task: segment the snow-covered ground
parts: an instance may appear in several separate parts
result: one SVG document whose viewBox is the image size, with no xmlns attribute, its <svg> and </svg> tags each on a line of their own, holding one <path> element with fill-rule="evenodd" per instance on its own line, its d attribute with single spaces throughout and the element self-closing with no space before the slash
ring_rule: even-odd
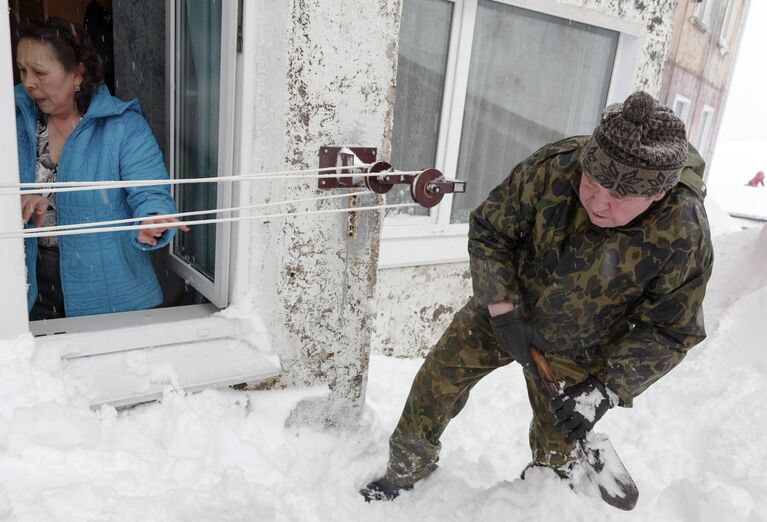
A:
<svg viewBox="0 0 767 522">
<path fill-rule="evenodd" d="M 712 166 L 708 182 L 708 191 L 726 211 L 739 216 L 759 219 L 767 222 L 767 187 L 763 186 L 752 187 L 747 184 L 759 170 L 767 173 L 767 163 L 764 159 L 763 153 L 755 154 L 754 151 L 763 151 L 767 145 L 767 141 L 762 142 L 723 142 L 717 144 L 716 156 Z"/>
<path fill-rule="evenodd" d="M 742 231 L 713 205 L 709 212 L 716 234 L 716 268 L 706 303 L 709 339 L 690 353 L 686 361 L 637 400 L 633 410 L 614 409 L 599 423 L 599 430 L 608 433 L 641 489 L 639 504 L 632 513 L 617 512 L 595 499 L 575 494 L 550 472 L 533 470 L 523 482 L 517 475 L 529 459 L 527 433 L 530 411 L 519 367 L 507 367 L 496 372 L 478 384 L 464 412 L 450 425 L 444 435 L 441 467 L 435 474 L 392 503 L 364 504 L 356 489 L 382 472 L 386 458 L 386 445 L 420 361 L 372 357 L 366 409 L 356 431 L 337 432 L 283 428 L 286 417 L 300 398 L 326 393 L 323 389 L 251 392 L 224 390 L 187 395 L 168 391 L 163 401 L 118 412 L 109 407 L 93 413 L 87 406 L 79 385 L 64 378 L 57 357 L 38 352 L 29 336 L 0 344 L 0 519 L 15 521 L 359 521 L 461 520 L 568 521 L 622 520 L 639 521 L 767 521 L 767 407 L 767 352 L 765 346 L 767 299 L 767 227 Z"/>
<path fill-rule="evenodd" d="M 764 87 L 767 80 L 767 33 L 764 29 L 767 19 L 767 1 L 751 1 L 729 88 L 722 106 L 721 126 L 716 137 L 714 153 L 708 172 L 709 194 L 714 195 L 719 203 L 725 210 L 746 216 L 757 217 L 767 221 L 767 190 L 764 186 L 750 187 L 744 185 L 759 171 L 767 172 L 767 163 L 764 152 L 767 147 L 767 106 L 764 102 Z"/>
</svg>

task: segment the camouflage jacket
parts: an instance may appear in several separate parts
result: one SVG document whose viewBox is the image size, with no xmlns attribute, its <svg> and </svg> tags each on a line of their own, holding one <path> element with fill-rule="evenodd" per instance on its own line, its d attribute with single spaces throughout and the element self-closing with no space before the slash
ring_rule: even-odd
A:
<svg viewBox="0 0 767 522">
<path fill-rule="evenodd" d="M 705 338 L 702 303 L 714 258 L 703 200 L 705 189 L 701 178 L 705 164 L 693 147 L 678 185 L 633 221 L 619 228 L 600 228 L 592 224 L 577 195 L 581 177 L 580 152 L 588 137 L 573 137 L 543 147 L 514 168 L 511 173 L 470 216 L 469 244 L 474 300 L 483 306 L 508 300 L 520 306 L 525 318 L 562 355 L 578 359 L 603 359 L 603 372 L 597 376 L 619 395 L 622 405 L 629 406 L 634 398 L 681 361 L 688 350 Z"/>
</svg>

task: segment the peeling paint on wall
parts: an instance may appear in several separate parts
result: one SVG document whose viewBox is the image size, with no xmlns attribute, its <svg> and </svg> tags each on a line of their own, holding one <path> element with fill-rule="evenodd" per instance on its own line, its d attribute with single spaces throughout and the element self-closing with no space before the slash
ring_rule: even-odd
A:
<svg viewBox="0 0 767 522">
<path fill-rule="evenodd" d="M 659 93 L 665 59 L 671 36 L 675 10 L 679 0 L 584 0 L 580 3 L 584 8 L 594 10 L 607 15 L 611 15 L 641 23 L 646 29 L 633 83 L 635 89 L 642 89 L 657 97 Z"/>
<path fill-rule="evenodd" d="M 378 281 L 375 298 L 377 313 L 372 343 L 373 349 L 376 353 L 400 357 L 424 356 L 443 333 L 453 316 L 468 300 L 471 294 L 471 279 L 467 264 L 457 263 L 428 266 L 385 269 L 379 270 Z"/>
<path fill-rule="evenodd" d="M 268 385 L 275 387 L 325 385 L 331 390 L 327 401 L 305 404 L 294 412 L 290 422 L 335 424 L 354 410 L 364 396 L 374 310 L 372 303 L 376 283 L 381 214 L 367 211 L 358 213 L 358 233 L 354 239 L 347 236 L 347 214 L 279 219 L 268 225 L 267 245 L 253 244 L 252 249 L 269 248 L 269 253 L 260 255 L 256 268 L 266 265 L 274 266 L 272 280 L 257 278 L 262 285 L 275 287 L 274 300 L 268 303 L 273 341 L 283 367 L 283 374 Z M 290 169 L 317 168 L 320 147 L 326 145 L 373 146 L 385 151 L 389 140 L 396 53 L 396 26 L 399 2 L 339 0 L 292 0 L 285 11 L 284 76 L 271 79 L 284 88 L 281 164 Z M 287 180 L 270 195 L 253 195 L 257 200 L 272 197 L 289 199 L 328 195 L 333 192 L 317 190 L 317 179 Z M 351 204 L 349 199 L 313 203 L 312 209 L 338 208 Z M 379 195 L 357 196 L 356 207 L 381 204 Z M 275 140 L 259 142 L 253 154 L 255 159 L 276 146 Z M 259 48 L 250 48 L 256 60 L 268 62 L 270 58 L 259 56 Z M 263 109 L 254 101 L 255 121 Z M 267 13 L 275 13 L 276 7 L 264 5 Z M 278 100 L 264 100 L 267 105 Z M 280 71 L 273 63 L 271 70 Z"/>
</svg>

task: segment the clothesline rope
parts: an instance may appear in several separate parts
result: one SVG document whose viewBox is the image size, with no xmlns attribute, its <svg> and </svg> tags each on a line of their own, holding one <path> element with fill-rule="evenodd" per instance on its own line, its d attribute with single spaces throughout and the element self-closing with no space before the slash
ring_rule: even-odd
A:
<svg viewBox="0 0 767 522">
<path fill-rule="evenodd" d="M 143 186 L 158 186 L 208 183 L 226 183 L 258 180 L 263 181 L 293 179 L 299 179 L 364 178 L 368 176 L 397 175 L 417 175 L 424 171 L 396 171 L 392 170 L 370 174 L 366 172 L 360 173 L 338 174 L 293 174 L 300 171 L 283 171 L 287 174 L 279 173 L 265 173 L 189 179 L 133 180 L 110 181 L 74 182 L 26 183 L 0 183 L 0 188 L 13 189 L 31 188 L 31 190 L 7 190 L 0 192 L 0 196 L 15 195 L 15 196 L 24 195 L 43 194 L 124 188 Z M 358 165 L 353 167 L 338 167 L 341 168 L 358 168 Z M 332 170 L 336 170 L 335 166 Z"/>
<path fill-rule="evenodd" d="M 194 226 L 208 224 L 264 219 L 270 219 L 282 217 L 317 215 L 366 211 L 397 208 L 420 207 L 420 204 L 410 203 L 401 204 L 381 205 L 345 208 L 341 209 L 331 209 L 282 213 L 224 218 L 219 218 L 191 221 L 181 221 L 172 224 L 174 228 L 181 225 Z M 63 230 L 58 232 L 46 233 L 37 232 L 29 229 L 0 236 L 0 239 L 25 238 L 31 238 L 99 233 L 149 229 L 164 226 L 161 224 L 146 224 L 142 225 L 133 225 L 109 227 L 102 227 L 72 230 Z"/>
<path fill-rule="evenodd" d="M 319 201 L 330 200 L 355 196 L 375 194 L 370 191 L 358 191 L 344 194 L 340 194 L 299 199 L 279 201 L 262 204 L 218 209 L 185 212 L 170 214 L 160 214 L 141 217 L 128 218 L 115 220 L 58 225 L 34 228 L 34 231 L 40 233 L 74 229 L 88 228 L 108 226 L 152 219 L 159 219 L 185 217 L 218 213 L 232 212 L 277 206 Z M 0 233 L 0 239 L 8 237 L 17 237 L 10 234 L 14 233 Z"/>
<path fill-rule="evenodd" d="M 115 181 L 54 181 L 48 182 L 0 183 L 0 188 L 32 188 L 41 186 L 54 188 L 55 187 L 84 186 L 98 185 L 102 184 L 111 183 Z M 306 174 L 326 172 L 331 172 L 343 168 L 368 168 L 374 164 L 358 164 L 353 166 L 339 167 L 328 167 L 309 169 L 289 170 L 229 176 L 225 176 L 222 177 L 236 178 L 243 176 L 272 176 L 294 174 Z M 209 181 L 214 181 L 219 179 L 223 176 L 214 176 L 215 177 L 195 178 L 199 182 Z"/>
</svg>

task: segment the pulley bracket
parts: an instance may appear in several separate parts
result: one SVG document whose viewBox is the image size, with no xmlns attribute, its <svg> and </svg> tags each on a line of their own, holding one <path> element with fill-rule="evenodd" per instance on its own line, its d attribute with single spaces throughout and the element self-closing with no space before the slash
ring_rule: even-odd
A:
<svg viewBox="0 0 767 522">
<path fill-rule="evenodd" d="M 322 189 L 364 187 L 378 194 L 385 194 L 396 184 L 409 184 L 411 198 L 423 207 L 430 208 L 440 203 L 446 193 L 466 193 L 466 182 L 453 180 L 449 181 L 445 179 L 441 171 L 431 168 L 415 174 L 394 171 L 389 163 L 382 161 L 376 161 L 376 149 L 368 147 L 336 147 L 324 146 L 320 148 L 319 169 L 335 168 L 335 172 L 328 172 L 319 177 L 318 188 Z"/>
</svg>

